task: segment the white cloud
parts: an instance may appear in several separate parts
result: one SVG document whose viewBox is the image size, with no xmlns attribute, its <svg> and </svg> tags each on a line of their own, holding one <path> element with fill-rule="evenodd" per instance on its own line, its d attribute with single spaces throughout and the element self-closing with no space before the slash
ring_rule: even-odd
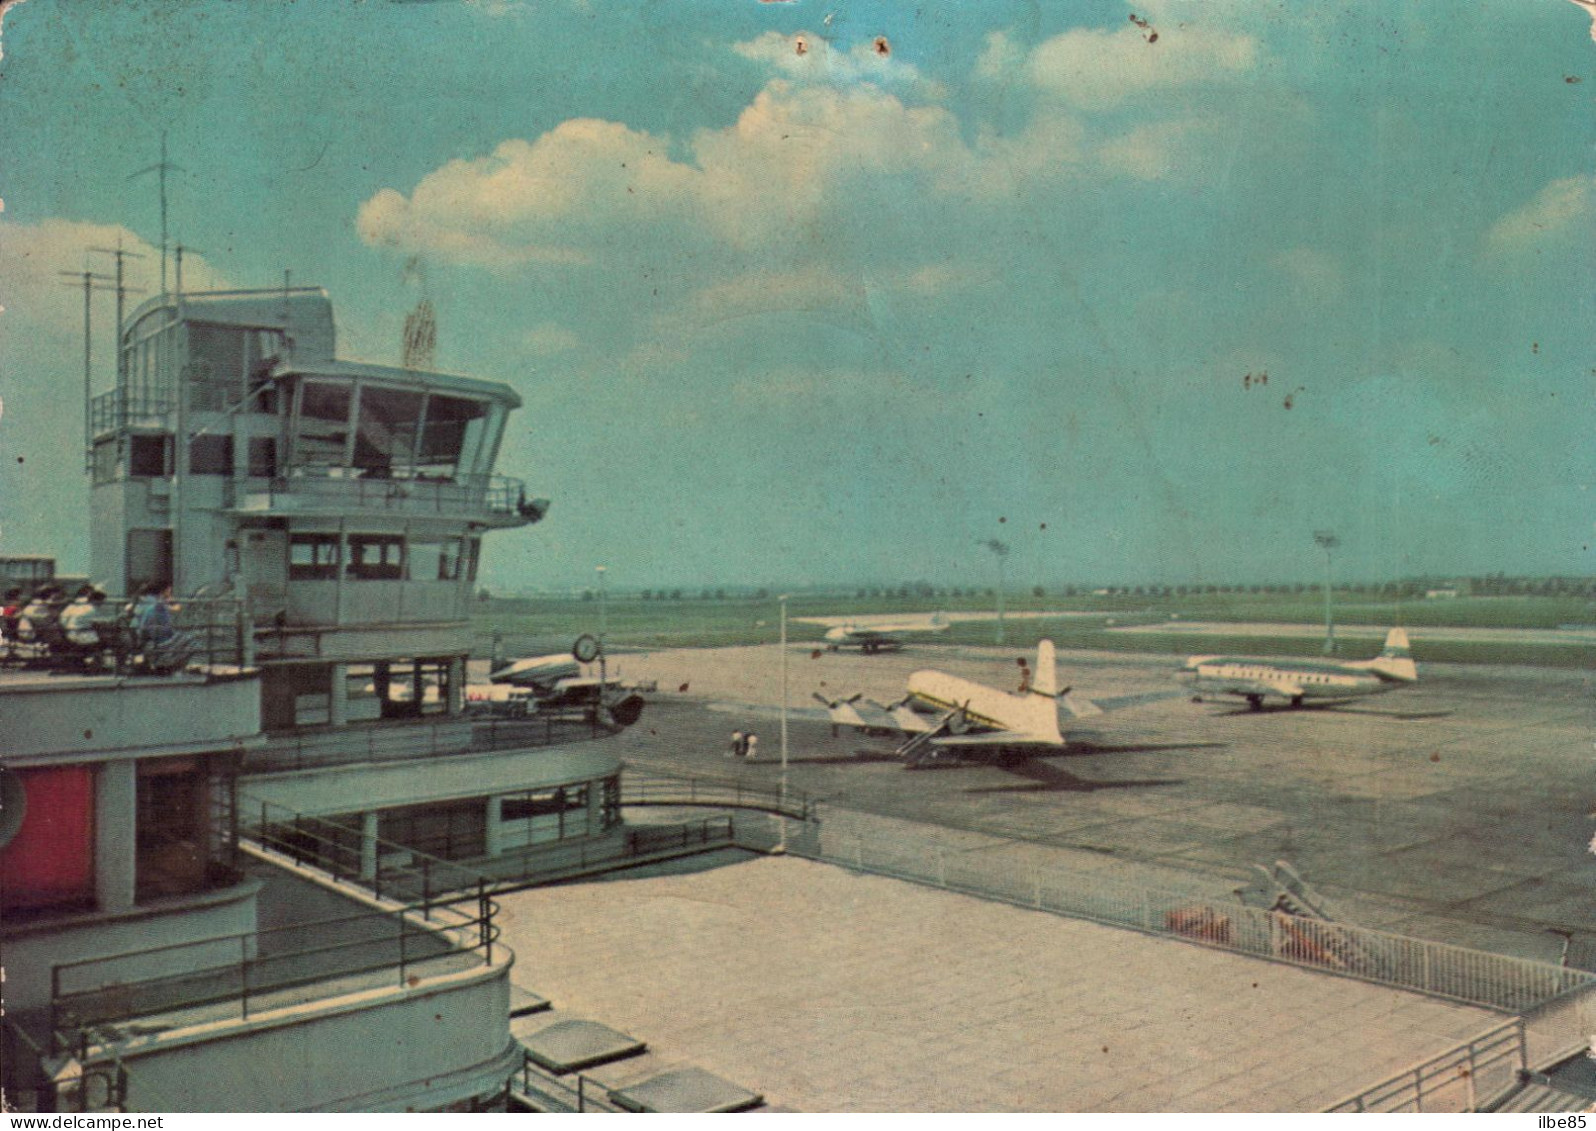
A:
<svg viewBox="0 0 1596 1131">
<path fill-rule="evenodd" d="M 691 162 L 670 159 L 666 141 L 613 122 L 582 119 L 564 122 L 535 141 L 508 140 L 485 158 L 453 161 L 424 177 L 409 196 L 384 188 L 360 206 L 356 227 L 367 243 L 424 252 L 457 262 L 502 268 L 527 263 L 581 263 L 593 261 L 620 231 L 639 241 L 677 240 L 695 235 L 737 248 L 769 247 L 792 239 L 795 228 L 845 201 L 845 184 L 883 175 L 919 178 L 929 187 L 950 188 L 969 175 L 969 156 L 952 115 L 940 107 L 910 106 L 874 86 L 841 89 L 774 81 L 760 93 L 731 127 L 700 132 L 691 139 Z"/>
<path fill-rule="evenodd" d="M 762 64 L 791 81 L 848 85 L 862 83 L 899 87 L 916 87 L 921 96 L 934 96 L 940 93 L 939 87 L 924 80 L 915 65 L 901 61 L 893 53 L 888 38 L 879 37 L 842 48 L 832 41 L 808 32 L 793 34 L 769 31 L 751 40 L 732 45 L 732 50 L 742 57 Z"/>
<path fill-rule="evenodd" d="M 1499 254 L 1510 255 L 1557 242 L 1572 232 L 1587 236 L 1596 222 L 1596 176 L 1582 175 L 1554 180 L 1547 185 L 1526 205 L 1503 216 L 1489 230 L 1486 237 L 1489 248 Z"/>
<path fill-rule="evenodd" d="M 1026 52 L 1023 46 L 1014 42 L 1005 31 L 988 32 L 982 54 L 977 61 L 974 73 L 977 78 L 993 82 L 1008 81 L 1023 70 L 1026 62 Z"/>
<path fill-rule="evenodd" d="M 0 219 L 0 337 L 41 334 L 82 338 L 82 290 L 61 273 L 89 270 L 109 276 L 115 272 L 111 255 L 90 252 L 89 248 L 122 248 L 128 252 L 125 281 L 142 292 L 128 294 L 128 311 L 159 289 L 160 251 L 124 227 L 57 219 L 23 222 Z M 184 259 L 184 287 L 191 290 L 225 288 L 231 285 L 202 258 L 191 254 Z M 108 293 L 96 292 L 92 312 L 95 325 L 104 328 L 109 342 L 114 297 Z"/>
<path fill-rule="evenodd" d="M 981 70 L 1019 75 L 1034 96 L 1029 115 L 1002 133 L 980 126 L 971 134 L 911 67 L 863 42 L 843 51 L 820 37 L 767 34 L 733 47 L 739 54 L 779 71 L 730 124 L 682 138 L 662 137 L 612 121 L 572 118 L 534 140 L 508 139 L 483 157 L 452 161 L 424 176 L 409 194 L 385 187 L 360 206 L 356 228 L 367 242 L 499 270 L 537 264 L 602 266 L 622 258 L 655 263 L 727 263 L 758 255 L 775 271 L 817 258 L 835 261 L 881 253 L 908 257 L 880 267 L 907 275 L 925 266 L 914 243 L 894 236 L 919 217 L 934 223 L 940 209 L 987 205 L 1085 178 L 1163 179 L 1198 169 L 1217 124 L 1184 105 L 1172 114 L 1159 106 L 1129 122 L 1099 123 L 1091 111 L 1113 107 L 1133 94 L 1241 76 L 1258 58 L 1252 38 L 1215 29 L 1181 28 L 1148 43 L 1141 28 L 1130 26 L 1117 32 L 1072 30 L 1027 50 L 1001 31 L 988 36 Z"/>
<path fill-rule="evenodd" d="M 1110 109 L 1132 96 L 1242 78 L 1257 65 L 1260 50 L 1256 40 L 1248 35 L 1197 26 L 1162 32 L 1156 42 L 1149 42 L 1144 31 L 1133 24 L 1112 32 L 1095 29 L 1073 29 L 1043 42 L 1030 51 L 1024 65 L 1029 82 L 1039 91 L 1085 109 Z"/>
</svg>

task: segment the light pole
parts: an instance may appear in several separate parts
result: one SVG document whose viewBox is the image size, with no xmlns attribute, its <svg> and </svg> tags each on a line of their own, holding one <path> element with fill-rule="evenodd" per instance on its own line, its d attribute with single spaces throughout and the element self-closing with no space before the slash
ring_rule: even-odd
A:
<svg viewBox="0 0 1596 1131">
<path fill-rule="evenodd" d="M 786 815 L 785 811 L 788 779 L 788 684 L 787 607 L 788 595 L 784 594 L 778 597 L 780 613 L 779 623 L 781 700 L 779 747 L 781 763 L 779 814 L 779 843 L 774 851 L 785 854 L 786 850 Z"/>
<path fill-rule="evenodd" d="M 1333 531 L 1321 530 L 1314 533 L 1314 540 L 1325 552 L 1325 580 L 1324 585 L 1326 636 L 1322 652 L 1328 655 L 1336 651 L 1333 629 L 1332 602 L 1332 551 L 1340 543 Z"/>
<path fill-rule="evenodd" d="M 598 579 L 599 623 L 599 631 L 598 635 L 600 646 L 602 651 L 605 640 L 606 628 L 606 578 L 607 566 L 599 565 L 595 567 Z"/>
<path fill-rule="evenodd" d="M 978 543 L 991 551 L 997 559 L 998 575 L 996 644 L 1000 645 L 1004 644 L 1004 600 L 1005 578 L 1004 561 L 1010 550 L 1009 544 L 996 539 L 988 539 Z"/>
</svg>

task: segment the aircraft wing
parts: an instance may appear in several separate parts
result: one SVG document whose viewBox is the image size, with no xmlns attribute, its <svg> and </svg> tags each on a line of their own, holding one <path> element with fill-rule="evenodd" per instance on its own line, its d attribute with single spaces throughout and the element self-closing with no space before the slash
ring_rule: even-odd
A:
<svg viewBox="0 0 1596 1131">
<path fill-rule="evenodd" d="M 915 711 L 904 703 L 892 709 L 890 713 L 893 720 L 899 729 L 909 734 L 928 733 L 941 725 L 928 716 Z"/>
<path fill-rule="evenodd" d="M 1090 717 L 1104 713 L 1104 708 L 1095 701 L 1071 693 L 1067 691 L 1057 698 L 1061 709 L 1068 717 L 1076 719 Z"/>
<path fill-rule="evenodd" d="M 884 705 L 868 700 L 861 701 L 856 697 L 852 699 L 829 701 L 816 695 L 825 705 L 827 713 L 834 724 L 862 730 L 896 730 L 906 734 L 919 734 L 935 729 L 934 720 L 916 712 L 906 704 Z"/>
<path fill-rule="evenodd" d="M 1189 688 L 1174 688 L 1093 700 L 1083 700 L 1079 697 L 1066 695 L 1061 701 L 1065 709 L 1076 717 L 1087 717 L 1073 712 L 1069 701 L 1073 699 L 1079 702 L 1083 702 L 1096 709 L 1087 714 L 1098 714 L 1117 711 L 1142 706 L 1175 698 L 1184 698 L 1190 695 Z"/>
</svg>

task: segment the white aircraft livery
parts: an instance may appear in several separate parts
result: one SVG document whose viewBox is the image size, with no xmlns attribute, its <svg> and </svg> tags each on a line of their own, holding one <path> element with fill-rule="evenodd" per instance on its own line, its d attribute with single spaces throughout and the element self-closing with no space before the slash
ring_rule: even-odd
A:
<svg viewBox="0 0 1596 1131">
<path fill-rule="evenodd" d="M 896 752 L 910 768 L 975 757 L 1014 760 L 1061 753 L 1067 745 L 1058 721 L 1061 708 L 1074 718 L 1090 717 L 1111 709 L 1153 701 L 1179 692 L 1132 696 L 1119 703 L 1101 705 L 1057 687 L 1055 647 L 1048 639 L 1038 643 L 1035 668 L 1029 669 L 1023 689 L 1016 694 L 934 669 L 917 670 L 908 677 L 906 698 L 891 706 L 866 701 L 869 717 L 858 707 L 862 696 L 833 701 L 817 694 L 835 724 L 868 730 L 895 729 L 907 737 Z"/>
<path fill-rule="evenodd" d="M 1200 693 L 1232 696 L 1245 699 L 1253 710 L 1261 710 L 1266 700 L 1278 700 L 1297 708 L 1310 701 L 1337 702 L 1385 692 L 1416 683 L 1418 675 L 1405 629 L 1391 629 L 1380 654 L 1375 659 L 1352 662 L 1228 656 L 1192 656 L 1181 670 Z"/>
<path fill-rule="evenodd" d="M 839 624 L 832 618 L 793 618 L 800 623 L 823 624 L 829 626 L 824 636 L 828 649 L 835 652 L 842 646 L 857 646 L 865 654 L 901 649 L 906 637 L 945 631 L 950 622 L 939 613 L 927 616 L 890 617 L 876 616 L 851 619 Z"/>
</svg>

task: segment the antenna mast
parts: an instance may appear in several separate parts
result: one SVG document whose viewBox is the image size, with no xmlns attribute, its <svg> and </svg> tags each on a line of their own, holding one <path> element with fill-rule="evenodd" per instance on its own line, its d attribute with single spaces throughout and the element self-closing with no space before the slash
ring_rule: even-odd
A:
<svg viewBox="0 0 1596 1131">
<path fill-rule="evenodd" d="M 90 414 L 92 371 L 91 301 L 92 290 L 108 289 L 106 285 L 111 281 L 109 277 L 86 270 L 82 272 L 61 271 L 61 275 L 73 281 L 65 285 L 82 286 L 84 298 L 83 314 L 84 334 L 84 447 L 86 460 L 92 445 L 92 435 Z"/>
<path fill-rule="evenodd" d="M 167 161 L 167 136 L 164 130 L 161 136 L 160 161 L 130 175 L 130 180 L 151 172 L 157 173 L 159 188 L 159 195 L 161 230 L 161 294 L 167 293 L 167 253 L 168 249 L 167 220 L 168 207 L 167 202 L 167 171 L 186 171 L 182 167 Z"/>
<path fill-rule="evenodd" d="M 129 291 L 124 282 L 124 259 L 129 258 L 144 258 L 141 254 L 124 250 L 119 239 L 117 248 L 89 248 L 90 252 L 112 255 L 115 259 L 116 322 L 115 326 L 116 370 L 118 387 L 126 387 L 126 362 L 121 339 L 124 318 L 125 296 Z"/>
</svg>

